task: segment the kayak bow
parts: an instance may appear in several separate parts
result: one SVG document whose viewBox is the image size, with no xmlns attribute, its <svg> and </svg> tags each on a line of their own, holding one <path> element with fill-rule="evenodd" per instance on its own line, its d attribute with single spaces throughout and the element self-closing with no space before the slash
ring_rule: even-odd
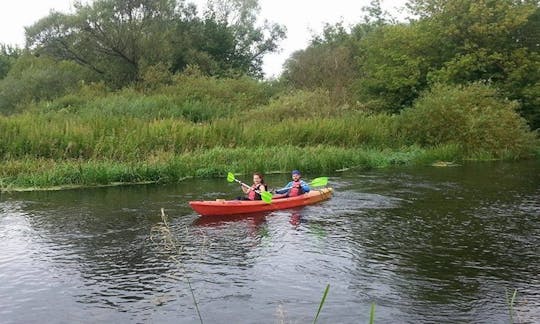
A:
<svg viewBox="0 0 540 324">
<path fill-rule="evenodd" d="M 271 203 L 267 203 L 261 200 L 254 201 L 232 200 L 223 200 L 219 199 L 214 201 L 190 201 L 189 203 L 192 208 L 202 216 L 229 215 L 260 212 L 265 211 L 269 211 L 292 208 L 302 206 L 313 204 L 330 198 L 333 192 L 333 188 L 323 188 L 325 189 L 314 190 L 296 197 L 284 198 L 276 198 L 271 201 Z"/>
</svg>

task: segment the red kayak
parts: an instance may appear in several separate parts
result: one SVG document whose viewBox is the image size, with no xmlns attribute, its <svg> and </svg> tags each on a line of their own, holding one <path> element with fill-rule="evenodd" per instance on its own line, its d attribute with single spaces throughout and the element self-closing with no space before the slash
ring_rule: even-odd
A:
<svg viewBox="0 0 540 324">
<path fill-rule="evenodd" d="M 333 188 L 323 188 L 325 189 L 313 190 L 297 197 L 285 198 L 276 198 L 272 199 L 271 203 L 267 203 L 261 200 L 253 201 L 229 200 L 225 200 L 219 199 L 215 201 L 190 201 L 189 203 L 192 208 L 202 216 L 227 215 L 254 213 L 265 211 L 270 211 L 291 208 L 313 204 L 330 198 L 333 192 Z"/>
</svg>

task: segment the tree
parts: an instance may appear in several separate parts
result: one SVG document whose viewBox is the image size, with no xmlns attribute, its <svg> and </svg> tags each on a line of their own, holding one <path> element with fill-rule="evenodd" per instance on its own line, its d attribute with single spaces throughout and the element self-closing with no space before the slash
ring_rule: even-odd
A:
<svg viewBox="0 0 540 324">
<path fill-rule="evenodd" d="M 357 102 L 352 90 L 363 72 L 359 64 L 363 49 L 361 44 L 363 39 L 376 30 L 390 23 L 393 19 L 385 12 L 381 8 L 379 0 L 372 0 L 368 6 L 362 8 L 365 13 L 362 22 L 348 29 L 342 22 L 325 25 L 321 34 L 314 36 L 306 49 L 295 52 L 285 63 L 284 68 L 283 79 L 289 84 L 297 88 L 306 89 L 313 89 L 320 88 L 328 90 L 333 99 L 339 102 Z"/>
<path fill-rule="evenodd" d="M 430 28 L 426 30 L 437 38 L 445 49 L 439 61 L 445 62 L 441 68 L 431 72 L 428 78 L 432 83 L 437 82 L 464 84 L 476 81 L 489 81 L 503 92 L 510 99 L 518 100 L 521 104 L 520 113 L 526 117 L 533 128 L 540 128 L 540 104 L 539 100 L 540 78 L 540 35 L 540 10 L 538 1 L 496 0 L 483 0 L 479 1 L 465 0 L 450 1 L 432 0 L 411 0 L 408 5 L 411 12 L 421 18 L 417 22 Z"/>
<path fill-rule="evenodd" d="M 82 80 L 93 80 L 91 71 L 72 62 L 68 61 L 56 61 L 50 58 L 42 57 L 36 57 L 27 53 L 22 55 L 15 61 L 6 77 L 0 81 L 0 113 L 5 114 L 16 112 L 20 105 L 38 101 L 52 99 L 78 89 Z"/>
<path fill-rule="evenodd" d="M 164 60 L 169 53 L 163 48 L 169 35 L 166 23 L 175 21 L 176 15 L 176 1 L 166 0 L 98 0 L 89 5 L 75 4 L 76 14 L 65 14 L 54 12 L 26 29 L 27 46 L 37 54 L 46 54 L 61 60 L 70 60 L 90 68 L 107 80 L 116 85 L 121 85 L 137 79 L 142 62 L 150 64 Z"/>
<path fill-rule="evenodd" d="M 306 49 L 295 52 L 291 56 L 284 64 L 284 71 L 282 77 L 287 83 L 297 88 L 313 90 L 320 88 L 328 91 L 333 99 L 339 102 L 347 102 L 350 98 L 349 91 L 351 84 L 358 78 L 355 58 L 353 37 L 347 30 L 341 21 L 335 25 L 327 24 L 323 27 L 323 32 L 319 35 L 314 36 L 310 44 Z"/>
<path fill-rule="evenodd" d="M 210 51 L 219 63 L 223 71 L 231 70 L 243 72 L 256 77 L 262 77 L 262 60 L 265 54 L 272 53 L 278 49 L 278 42 L 285 37 L 285 27 L 264 20 L 262 27 L 257 25 L 257 18 L 260 12 L 260 7 L 257 0 L 210 0 L 205 15 L 205 36 L 222 35 L 223 42 L 218 42 L 213 38 L 217 51 Z"/>
<path fill-rule="evenodd" d="M 22 55 L 22 51 L 20 49 L 8 45 L 0 44 L 0 80 L 4 78 L 8 73 L 15 61 Z"/>
<path fill-rule="evenodd" d="M 341 45 L 337 46 L 320 45 L 318 46 L 311 46 L 304 50 L 295 52 L 286 62 L 284 68 L 283 79 L 297 88 L 314 90 L 320 88 L 328 90 L 334 99 L 344 103 L 349 100 L 349 90 L 350 86 L 357 78 L 355 62 L 350 49 L 346 46 Z"/>
<path fill-rule="evenodd" d="M 33 52 L 39 55 L 48 55 L 60 60 L 69 60 L 92 69 L 111 84 L 120 87 L 137 80 L 144 73 L 146 68 L 155 65 L 168 66 L 172 72 L 181 71 L 189 65 L 198 65 L 202 71 L 212 75 L 231 74 L 225 71 L 233 70 L 238 74 L 261 75 L 262 56 L 277 49 L 277 43 L 284 35 L 283 28 L 278 25 L 267 24 L 262 27 L 255 26 L 259 9 L 257 1 L 251 0 L 217 1 L 211 2 L 204 18 L 198 17 L 196 7 L 181 0 L 97 0 L 87 5 L 76 3 L 74 14 L 65 14 L 53 12 L 26 29 L 27 47 Z M 219 4 L 221 10 L 212 9 Z"/>
</svg>

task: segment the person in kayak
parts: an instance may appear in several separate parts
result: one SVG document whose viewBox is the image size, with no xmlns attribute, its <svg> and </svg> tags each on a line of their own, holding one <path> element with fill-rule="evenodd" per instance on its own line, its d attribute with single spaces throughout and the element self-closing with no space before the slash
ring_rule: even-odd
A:
<svg viewBox="0 0 540 324">
<path fill-rule="evenodd" d="M 263 192 L 267 191 L 267 186 L 264 181 L 263 175 L 262 174 L 257 172 L 253 174 L 253 184 L 252 186 L 248 188 L 245 186 L 241 185 L 241 190 L 247 195 L 242 197 L 238 197 L 237 200 L 262 200 L 262 198 L 260 194 L 255 191 Z"/>
<path fill-rule="evenodd" d="M 301 195 L 310 191 L 309 185 L 301 179 L 301 173 L 297 170 L 293 170 L 291 174 L 293 180 L 287 184 L 284 189 L 275 190 L 276 195 L 277 194 L 281 196 L 275 198 L 292 197 Z"/>
</svg>

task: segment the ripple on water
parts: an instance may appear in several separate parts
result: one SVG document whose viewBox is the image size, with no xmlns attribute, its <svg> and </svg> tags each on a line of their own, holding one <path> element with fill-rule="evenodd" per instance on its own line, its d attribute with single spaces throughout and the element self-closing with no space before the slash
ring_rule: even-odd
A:
<svg viewBox="0 0 540 324">
<path fill-rule="evenodd" d="M 469 173 L 466 168 L 440 170 L 429 169 L 372 171 L 330 178 L 337 193 L 330 201 L 304 208 L 254 215 L 213 219 L 197 218 L 181 198 L 212 199 L 232 192 L 227 184 L 210 180 L 188 182 L 170 186 L 148 186 L 52 193 L 27 194 L 0 203 L 0 317 L 9 323 L 36 322 L 44 318 L 55 322 L 157 322 L 192 323 L 198 321 L 188 282 L 193 288 L 205 322 L 227 323 L 310 322 L 315 313 L 326 285 L 330 283 L 330 290 L 319 321 L 331 323 L 368 322 L 370 303 L 376 302 L 376 318 L 382 323 L 407 322 L 507 322 L 508 311 L 504 298 L 505 288 L 519 290 L 515 308 L 522 322 L 536 323 L 540 317 L 540 281 L 538 277 L 540 236 L 539 190 L 531 172 L 522 177 L 513 175 L 507 182 L 497 180 L 498 191 L 491 189 L 493 176 L 478 170 Z M 170 212 L 171 233 L 178 244 L 176 252 L 166 249 L 157 231 L 161 206 Z"/>
</svg>

